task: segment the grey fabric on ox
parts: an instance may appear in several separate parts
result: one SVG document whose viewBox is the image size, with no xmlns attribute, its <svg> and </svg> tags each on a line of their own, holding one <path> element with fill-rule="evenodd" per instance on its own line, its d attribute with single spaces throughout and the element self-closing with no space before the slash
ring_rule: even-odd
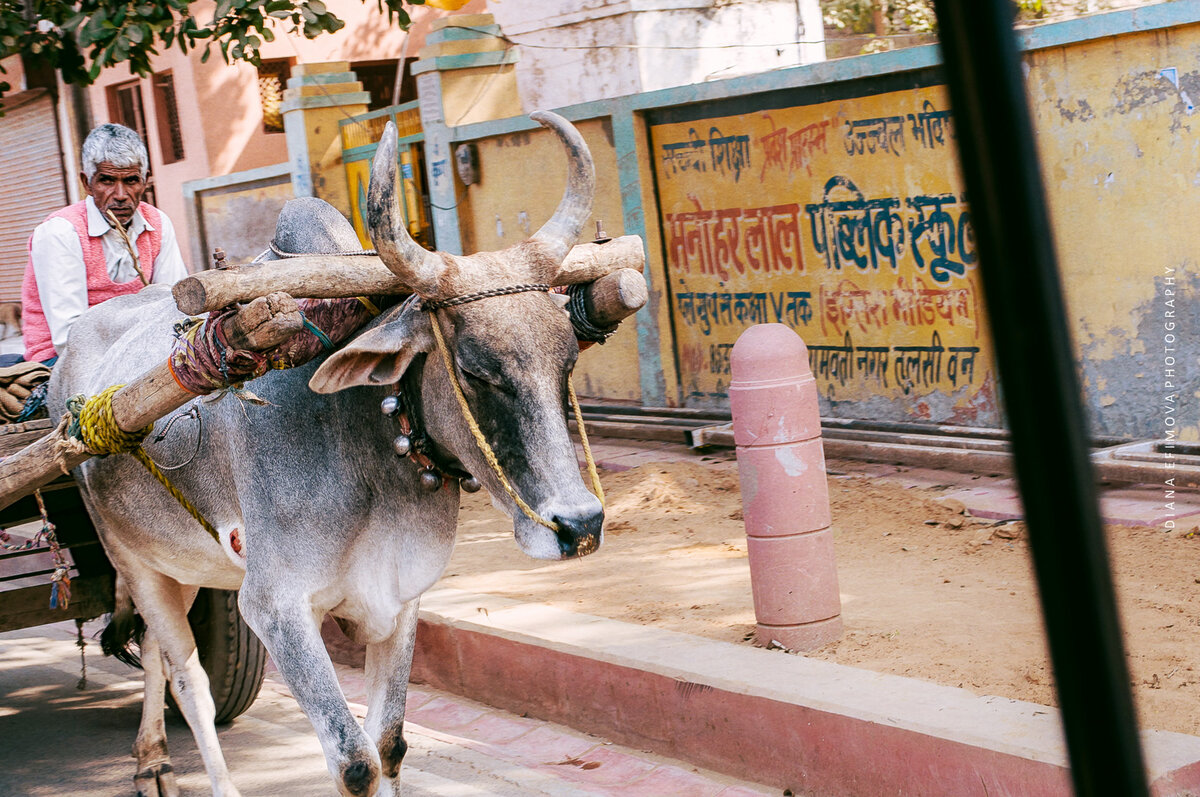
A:
<svg viewBox="0 0 1200 797">
<path fill-rule="evenodd" d="M 324 200 L 314 197 L 302 197 L 288 200 L 280 212 L 272 244 L 279 251 L 291 254 L 342 254 L 362 251 L 363 247 L 352 224 L 337 210 Z M 285 258 L 269 248 L 255 258 L 253 262 L 263 262 Z"/>
</svg>

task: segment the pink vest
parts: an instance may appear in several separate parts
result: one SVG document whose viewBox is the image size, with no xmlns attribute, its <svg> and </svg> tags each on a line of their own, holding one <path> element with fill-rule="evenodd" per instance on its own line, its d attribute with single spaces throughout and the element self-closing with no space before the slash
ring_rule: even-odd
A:
<svg viewBox="0 0 1200 797">
<path fill-rule="evenodd" d="M 139 277 L 120 284 L 109 279 L 101 238 L 89 236 L 85 199 L 48 216 L 47 221 L 54 218 L 65 218 L 73 225 L 80 239 L 87 278 L 87 299 L 89 308 L 116 296 L 136 293 L 144 287 Z M 30 254 L 25 272 L 22 289 L 23 312 L 22 323 L 25 346 L 25 360 L 30 361 L 43 361 L 57 356 L 42 306 Z M 137 238 L 138 262 L 147 280 L 152 280 L 154 262 L 161 249 L 161 225 L 158 210 L 145 203 L 139 203 L 139 210 L 146 221 L 153 229 L 145 231 Z M 32 235 L 28 247 L 31 253 Z"/>
</svg>

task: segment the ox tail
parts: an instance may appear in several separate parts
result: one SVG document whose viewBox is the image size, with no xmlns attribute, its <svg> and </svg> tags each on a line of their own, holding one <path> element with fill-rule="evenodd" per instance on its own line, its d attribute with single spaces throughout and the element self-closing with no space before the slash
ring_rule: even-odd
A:
<svg viewBox="0 0 1200 797">
<path fill-rule="evenodd" d="M 145 631 L 145 623 L 136 611 L 122 578 L 118 575 L 116 579 L 114 610 L 108 617 L 108 621 L 100 635 L 100 641 L 102 652 L 132 667 L 141 668 L 140 656 L 134 651 L 134 646 L 140 647 Z"/>
</svg>

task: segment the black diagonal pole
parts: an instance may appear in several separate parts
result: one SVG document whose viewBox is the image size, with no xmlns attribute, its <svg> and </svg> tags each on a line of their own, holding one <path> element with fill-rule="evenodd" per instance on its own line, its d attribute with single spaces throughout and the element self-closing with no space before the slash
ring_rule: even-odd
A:
<svg viewBox="0 0 1200 797">
<path fill-rule="evenodd" d="M 1108 560 L 1088 453 L 1087 433 L 1018 51 L 1013 30 L 1014 0 L 935 0 L 948 85 L 1005 407 L 1012 432 L 1015 466 L 1023 503 L 1077 795 L 1143 797 L 1148 794 Z"/>
</svg>

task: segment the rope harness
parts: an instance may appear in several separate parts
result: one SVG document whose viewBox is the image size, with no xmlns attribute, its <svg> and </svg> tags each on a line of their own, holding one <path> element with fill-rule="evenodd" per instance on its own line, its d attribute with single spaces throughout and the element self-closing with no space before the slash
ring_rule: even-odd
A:
<svg viewBox="0 0 1200 797">
<path fill-rule="evenodd" d="M 536 284 L 489 290 L 437 302 L 424 301 L 421 308 L 430 313 L 432 329 L 446 370 L 462 414 L 480 451 L 507 494 L 529 519 L 556 532 L 560 530 L 557 523 L 545 519 L 522 499 L 506 476 L 494 452 L 482 432 L 471 411 L 460 384 L 440 326 L 437 310 L 444 307 L 456 306 L 481 299 L 530 291 L 549 291 L 549 286 Z M 572 377 L 569 373 L 567 383 L 569 400 L 574 414 L 594 492 L 603 507 L 605 500 L 597 469 L 584 426 L 581 409 L 574 389 Z"/>
<path fill-rule="evenodd" d="M 66 404 L 73 420 L 67 434 L 82 441 L 88 450 L 98 455 L 130 453 L 158 480 L 179 503 L 205 530 L 215 541 L 220 542 L 217 530 L 173 484 L 151 459 L 142 446 L 142 441 L 153 429 L 153 424 L 131 432 L 124 431 L 116 423 L 112 408 L 112 397 L 125 385 L 113 385 L 96 396 L 86 399 L 80 395 L 71 397 Z"/>
</svg>

